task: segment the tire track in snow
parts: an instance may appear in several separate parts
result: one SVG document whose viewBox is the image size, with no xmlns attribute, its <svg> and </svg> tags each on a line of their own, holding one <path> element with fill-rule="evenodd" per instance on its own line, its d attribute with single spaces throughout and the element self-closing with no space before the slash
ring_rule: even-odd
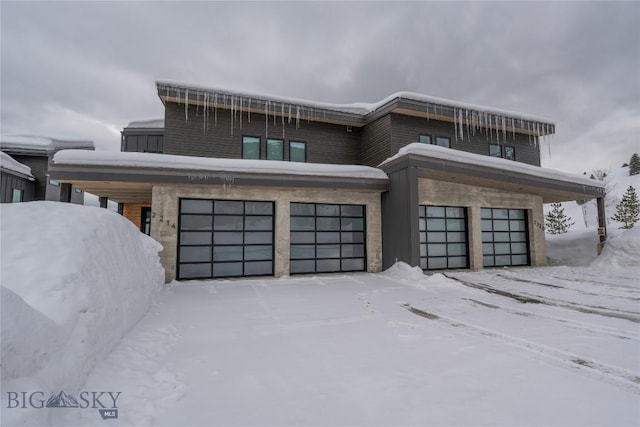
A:
<svg viewBox="0 0 640 427">
<path fill-rule="evenodd" d="M 528 317 L 533 317 L 555 321 L 561 323 L 567 327 L 584 331 L 609 335 L 619 338 L 640 341 L 640 336 L 633 335 L 626 331 L 614 328 L 602 326 L 598 326 L 594 324 L 561 317 L 542 314 L 531 311 L 520 310 L 492 303 L 485 302 L 470 298 L 462 298 L 464 299 L 478 305 L 493 309 L 497 309 L 517 315 Z"/>
<path fill-rule="evenodd" d="M 436 313 L 426 311 L 409 304 L 400 305 L 412 313 L 448 327 L 455 327 L 460 331 L 473 336 L 489 338 L 495 341 L 527 352 L 554 365 L 582 373 L 590 377 L 618 387 L 640 396 L 640 375 L 622 368 L 613 366 L 588 359 L 573 353 L 568 352 L 508 335 Z"/>
</svg>

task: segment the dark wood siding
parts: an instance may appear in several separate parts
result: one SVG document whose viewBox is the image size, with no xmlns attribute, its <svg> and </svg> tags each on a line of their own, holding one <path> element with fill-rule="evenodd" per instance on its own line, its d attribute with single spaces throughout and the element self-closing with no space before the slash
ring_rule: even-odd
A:
<svg viewBox="0 0 640 427">
<path fill-rule="evenodd" d="M 396 114 L 391 114 L 392 140 L 392 155 L 396 154 L 400 148 L 414 142 L 418 142 L 421 134 L 431 135 L 433 142 L 437 136 L 449 137 L 451 142 L 451 148 L 467 152 L 484 155 L 489 155 L 489 143 L 496 143 L 496 134 L 488 135 L 484 132 L 477 132 L 468 139 L 465 128 L 464 142 L 460 137 L 456 142 L 456 132 L 452 123 Z M 516 134 L 514 139 L 512 134 L 508 132 L 505 142 L 500 132 L 499 139 L 500 144 L 514 146 L 517 161 L 537 166 L 540 166 L 540 153 L 538 145 L 534 143 L 535 139 L 524 134 Z"/>
<path fill-rule="evenodd" d="M 47 156 L 11 155 L 15 160 L 31 168 L 31 172 L 34 178 L 36 179 L 33 200 L 46 200 L 46 191 L 48 176 L 48 162 L 49 160 Z"/>
<path fill-rule="evenodd" d="M 385 115 L 366 125 L 362 130 L 362 164 L 369 166 L 376 166 L 392 155 L 391 144 L 392 135 L 391 120 L 391 115 Z"/>
<path fill-rule="evenodd" d="M 23 202 L 32 201 L 34 196 L 34 182 L 18 176 L 2 171 L 0 174 L 0 203 L 11 203 L 13 196 L 13 188 L 23 190 Z"/>
<path fill-rule="evenodd" d="M 121 151 L 126 152 L 138 152 L 163 153 L 163 142 L 164 136 L 162 131 L 126 130 L 123 131 L 123 138 Z"/>
<path fill-rule="evenodd" d="M 246 112 L 242 112 L 242 122 L 237 111 L 232 124 L 232 116 L 229 110 L 217 109 L 217 124 L 214 110 L 209 110 L 207 127 L 204 123 L 204 115 L 201 107 L 197 114 L 195 106 L 189 106 L 188 119 L 185 119 L 185 105 L 166 103 L 165 115 L 164 154 L 171 154 L 206 157 L 241 158 L 242 135 L 261 137 L 261 158 L 266 158 L 266 136 L 285 140 L 284 160 L 289 160 L 288 141 L 306 141 L 307 161 L 313 163 L 361 164 L 360 151 L 360 129 L 354 127 L 348 133 L 347 126 L 300 120 L 298 130 L 294 119 L 290 124 L 285 116 L 284 135 L 281 115 L 276 115 L 275 122 L 271 115 L 265 125 L 265 114 L 250 113 L 250 121 Z"/>
</svg>

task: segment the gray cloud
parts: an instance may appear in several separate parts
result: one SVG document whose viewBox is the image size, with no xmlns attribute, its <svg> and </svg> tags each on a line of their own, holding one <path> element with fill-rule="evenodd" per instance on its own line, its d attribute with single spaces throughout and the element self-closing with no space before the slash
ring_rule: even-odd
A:
<svg viewBox="0 0 640 427">
<path fill-rule="evenodd" d="M 63 3 L 1 2 L 1 131 L 76 136 L 95 140 L 101 148 L 119 149 L 118 131 L 129 121 L 162 115 L 162 105 L 155 94 L 154 81 L 160 78 L 230 89 L 331 102 L 377 101 L 396 91 L 405 90 L 548 117 L 557 123 L 557 132 L 552 141 L 551 158 L 544 158 L 544 165 L 578 172 L 598 167 L 617 167 L 640 148 L 640 2 L 541 3 L 507 2 L 399 3 L 227 3 L 105 2 Z"/>
</svg>

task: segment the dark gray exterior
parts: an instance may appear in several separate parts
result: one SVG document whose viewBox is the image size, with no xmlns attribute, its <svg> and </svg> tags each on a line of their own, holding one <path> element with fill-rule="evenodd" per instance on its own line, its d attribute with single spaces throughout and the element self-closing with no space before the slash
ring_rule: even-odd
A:
<svg viewBox="0 0 640 427">
<path fill-rule="evenodd" d="M 48 167 L 49 159 L 47 155 L 18 155 L 9 153 L 16 161 L 30 167 L 32 175 L 35 179 L 35 186 L 33 200 L 45 200 L 47 192 L 48 172 Z"/>
<path fill-rule="evenodd" d="M 420 264 L 419 253 L 418 186 L 418 171 L 416 167 L 411 166 L 392 172 L 388 173 L 389 181 L 389 191 L 382 194 L 382 232 L 383 258 L 383 270 L 391 267 L 395 262 L 402 261 L 414 266 Z"/>
<path fill-rule="evenodd" d="M 34 200 L 35 182 L 17 174 L 12 173 L 12 171 L 2 170 L 0 173 L 0 203 L 12 203 L 13 189 L 18 189 L 23 190 L 23 201 L 26 202 Z"/>
<path fill-rule="evenodd" d="M 122 133 L 121 147 L 121 151 L 126 152 L 140 152 L 163 153 L 164 129 L 129 129 L 125 128 Z"/>
<path fill-rule="evenodd" d="M 387 114 L 375 120 L 362 128 L 361 149 L 361 154 L 362 164 L 372 166 L 376 166 L 392 155 L 391 139 L 392 140 L 391 114 Z"/>
<path fill-rule="evenodd" d="M 483 155 L 489 155 L 489 143 L 513 146 L 515 149 L 516 161 L 522 162 L 536 166 L 540 166 L 540 150 L 535 137 L 516 133 L 515 137 L 511 132 L 506 132 L 506 137 L 503 141 L 503 133 L 494 131 L 489 133 L 477 131 L 475 135 L 468 136 L 465 126 L 464 140 L 460 138 L 456 139 L 456 131 L 453 123 L 435 120 L 429 120 L 417 117 L 398 114 L 393 113 L 391 117 L 391 155 L 395 155 L 400 149 L 410 143 L 419 142 L 419 135 L 430 135 L 434 143 L 437 136 L 448 137 L 451 142 L 451 148 L 462 151 Z"/>
<path fill-rule="evenodd" d="M 165 103 L 165 129 L 163 153 L 170 154 L 205 157 L 242 158 L 242 136 L 261 137 L 261 158 L 266 159 L 266 138 L 284 139 L 284 160 L 289 161 L 288 145 L 289 141 L 298 141 L 306 143 L 307 162 L 314 163 L 347 164 L 361 164 L 360 153 L 360 128 L 348 128 L 344 125 L 337 125 L 315 121 L 300 120 L 298 129 L 294 119 L 290 124 L 285 116 L 283 127 L 281 115 L 276 116 L 275 123 L 271 115 L 267 120 L 264 114 L 251 113 L 249 120 L 246 112 L 242 113 L 242 123 L 239 112 L 235 112 L 232 125 L 232 114 L 230 110 L 217 109 L 217 114 L 212 108 L 208 113 L 208 123 L 204 122 L 204 113 L 202 107 L 196 114 L 196 107 L 190 104 L 186 118 L 184 105 L 173 103 Z"/>
</svg>

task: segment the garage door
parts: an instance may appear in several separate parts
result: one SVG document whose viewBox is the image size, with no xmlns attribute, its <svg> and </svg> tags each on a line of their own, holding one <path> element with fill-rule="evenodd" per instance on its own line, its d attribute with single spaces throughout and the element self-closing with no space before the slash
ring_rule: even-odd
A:
<svg viewBox="0 0 640 427">
<path fill-rule="evenodd" d="M 430 206 L 419 206 L 420 255 L 420 264 L 422 269 L 426 270 L 468 268 L 468 249 L 466 208 L 460 207 Z"/>
<path fill-rule="evenodd" d="M 362 271 L 366 269 L 366 258 L 365 245 L 366 241 L 365 206 L 361 205 L 297 203 L 291 203 L 290 243 L 290 270 L 291 274 L 302 273 L 341 272 Z"/>
<path fill-rule="evenodd" d="M 516 209 L 481 208 L 482 228 L 483 254 L 483 267 L 529 265 L 529 251 L 526 210 Z"/>
<path fill-rule="evenodd" d="M 178 267 L 177 276 L 180 279 L 233 277 L 263 275 L 273 275 L 273 218 L 274 202 L 186 199 L 180 199 L 179 215 Z"/>
</svg>

